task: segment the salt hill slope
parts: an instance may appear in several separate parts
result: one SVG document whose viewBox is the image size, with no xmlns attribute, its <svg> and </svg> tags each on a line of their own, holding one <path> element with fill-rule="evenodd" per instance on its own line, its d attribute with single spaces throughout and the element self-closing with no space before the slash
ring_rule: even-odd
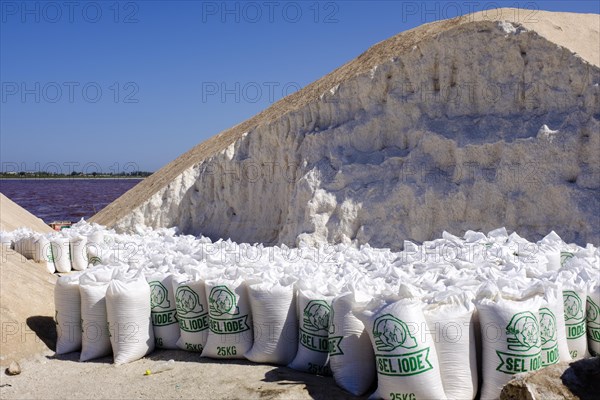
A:
<svg viewBox="0 0 600 400">
<path fill-rule="evenodd" d="M 567 241 L 599 243 L 600 233 L 600 97 L 599 15 L 541 12 L 531 16 L 523 10 L 500 9 L 489 19 L 491 12 L 432 23 L 402 33 L 376 45 L 356 59 L 246 121 L 203 142 L 152 175 L 94 216 L 91 220 L 127 232 L 138 226 L 176 226 L 187 233 L 229 238 L 239 241 L 296 244 L 302 242 L 367 243 L 399 249 L 404 239 L 420 241 L 439 235 L 444 229 L 459 234 L 468 229 L 485 230 L 500 226 L 519 231 L 533 240 L 554 229 Z"/>
</svg>

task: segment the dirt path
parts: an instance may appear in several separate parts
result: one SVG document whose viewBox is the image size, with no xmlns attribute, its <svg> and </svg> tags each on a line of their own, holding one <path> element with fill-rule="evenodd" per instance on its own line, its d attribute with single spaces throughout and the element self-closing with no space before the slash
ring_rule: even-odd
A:
<svg viewBox="0 0 600 400">
<path fill-rule="evenodd" d="M 141 360 L 117 367 L 113 366 L 111 357 L 83 363 L 78 362 L 79 352 L 57 357 L 50 351 L 23 362 L 21 374 L 16 376 L 0 375 L 0 399 L 65 399 L 150 398 L 171 399 L 180 398 L 241 399 L 350 399 L 355 398 L 339 388 L 331 377 L 321 377 L 294 371 L 289 368 L 254 364 L 247 361 L 219 361 L 201 358 L 196 354 L 182 351 L 160 350 Z M 168 359 L 175 359 L 175 367 L 171 370 L 146 376 L 145 370 L 154 370 Z"/>
</svg>

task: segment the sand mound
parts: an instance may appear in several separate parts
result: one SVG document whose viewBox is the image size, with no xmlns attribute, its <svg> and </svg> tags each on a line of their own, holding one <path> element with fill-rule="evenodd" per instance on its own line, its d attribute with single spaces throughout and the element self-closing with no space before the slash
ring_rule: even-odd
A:
<svg viewBox="0 0 600 400">
<path fill-rule="evenodd" d="M 35 216 L 8 198 L 4 194 L 0 193 L 0 231 L 11 231 L 21 227 L 25 227 L 41 233 L 50 232 L 53 230 L 39 218 Z"/>
<path fill-rule="evenodd" d="M 56 334 L 54 323 L 54 310 L 53 293 L 56 276 L 48 274 L 46 270 L 39 265 L 9 250 L 3 251 L 0 269 L 0 323 L 2 327 L 2 338 L 0 344 L 0 366 L 8 365 L 11 360 L 20 360 L 49 349 L 54 349 Z"/>
<path fill-rule="evenodd" d="M 0 324 L 2 328 L 2 337 L 0 341 L 0 365 L 4 366 L 9 364 L 11 360 L 19 360 L 48 349 L 54 345 L 56 333 L 53 320 L 54 312 L 53 293 L 56 277 L 50 274 L 40 265 L 26 259 L 14 251 L 3 247 L 0 262 Z M 9 231 L 22 227 L 26 227 L 39 232 L 49 232 L 53 230 L 39 219 L 0 193 L 0 230 Z"/>
<path fill-rule="evenodd" d="M 352 61 L 300 91 L 289 96 L 254 117 L 198 145 L 152 175 L 94 216 L 91 220 L 127 232 L 141 225 L 154 227 L 177 226 L 184 232 L 243 241 L 296 245 L 300 242 L 368 243 L 381 247 L 401 248 L 404 239 L 423 241 L 440 235 L 444 229 L 462 235 L 467 228 L 486 231 L 502 225 L 535 241 L 554 229 L 566 240 L 583 244 L 600 240 L 597 215 L 600 165 L 600 146 L 598 102 L 599 61 L 599 15 L 541 12 L 530 18 L 523 10 L 504 9 L 429 24 L 402 33 L 376 45 Z"/>
</svg>

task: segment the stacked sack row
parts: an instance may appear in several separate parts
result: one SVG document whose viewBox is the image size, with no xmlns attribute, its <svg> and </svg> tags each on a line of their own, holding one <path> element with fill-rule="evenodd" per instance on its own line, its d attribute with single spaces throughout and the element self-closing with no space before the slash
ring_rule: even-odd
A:
<svg viewBox="0 0 600 400">
<path fill-rule="evenodd" d="M 67 229 L 47 234 L 36 233 L 26 228 L 22 228 L 12 232 L 2 232 L 2 242 L 8 245 L 21 255 L 43 265 L 49 273 L 66 273 L 72 271 L 83 271 L 90 265 L 95 265 L 100 263 L 99 253 L 106 247 L 104 240 L 104 230 L 98 225 L 94 226 L 81 222 L 78 229 Z"/>
<path fill-rule="evenodd" d="M 363 247 L 328 246 L 316 249 L 303 246 L 293 249 L 242 244 L 176 235 L 174 230 L 143 231 L 136 235 L 119 235 L 107 230 L 102 246 L 113 253 L 100 254 L 102 264 L 59 278 L 56 288 L 57 354 L 81 350 L 81 361 L 112 354 L 116 363 L 126 363 L 143 357 L 157 347 L 194 351 L 211 358 L 245 358 L 255 362 L 286 365 L 301 371 L 332 375 L 338 385 L 353 394 L 364 394 L 377 383 L 376 398 L 474 398 L 479 390 L 482 398 L 497 398 L 503 385 L 516 373 L 537 370 L 553 363 L 600 353 L 600 320 L 599 251 L 593 246 L 582 247 L 566 244 L 553 232 L 536 244 L 501 229 L 485 234 L 469 231 L 462 239 L 444 232 L 443 238 L 418 245 L 406 241 L 403 252 Z M 125 263 L 115 257 L 115 249 L 134 243 L 135 253 Z M 100 229 L 83 223 L 71 233 L 85 236 Z"/>
</svg>

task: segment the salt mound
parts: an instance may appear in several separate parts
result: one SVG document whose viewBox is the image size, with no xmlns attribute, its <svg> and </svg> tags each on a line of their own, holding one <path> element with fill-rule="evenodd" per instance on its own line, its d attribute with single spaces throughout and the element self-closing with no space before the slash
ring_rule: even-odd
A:
<svg viewBox="0 0 600 400">
<path fill-rule="evenodd" d="M 130 233 L 141 227 L 177 227 L 181 232 L 244 242 L 281 243 L 291 245 L 326 242 L 366 244 L 400 250 L 404 238 L 421 242 L 438 236 L 445 230 L 463 234 L 468 229 L 486 231 L 501 225 L 536 240 L 555 229 L 566 242 L 598 243 L 600 238 L 600 111 L 598 102 L 600 77 L 598 48 L 600 20 L 597 15 L 541 12 L 524 19 L 524 10 L 500 9 L 424 25 L 377 44 L 356 59 L 300 91 L 289 96 L 254 117 L 198 145 L 151 176 L 93 217 L 92 221 Z"/>
</svg>

